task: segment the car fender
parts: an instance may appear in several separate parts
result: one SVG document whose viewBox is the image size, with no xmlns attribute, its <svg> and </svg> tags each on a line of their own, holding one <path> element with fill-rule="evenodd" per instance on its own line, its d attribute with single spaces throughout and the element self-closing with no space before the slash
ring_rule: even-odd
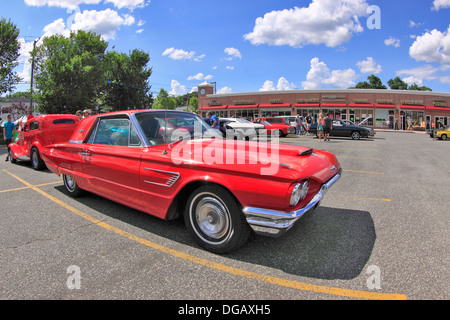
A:
<svg viewBox="0 0 450 320">
<path fill-rule="evenodd" d="M 29 158 L 29 153 L 26 147 L 26 145 L 20 145 L 16 143 L 12 143 L 8 145 L 8 147 L 11 151 L 11 154 L 14 159 L 18 159 L 21 157 L 25 157 Z"/>
</svg>

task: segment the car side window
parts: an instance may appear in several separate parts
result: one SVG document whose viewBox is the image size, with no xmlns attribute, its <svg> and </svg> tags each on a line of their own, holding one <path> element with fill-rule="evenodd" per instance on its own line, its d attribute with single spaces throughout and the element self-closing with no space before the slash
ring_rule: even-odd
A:
<svg viewBox="0 0 450 320">
<path fill-rule="evenodd" d="M 129 119 L 100 119 L 98 124 L 96 128 L 88 139 L 87 143 L 105 145 L 127 146 L 129 145 L 134 146 L 138 146 L 142 144 L 134 127 L 130 123 Z"/>
<path fill-rule="evenodd" d="M 342 126 L 342 123 L 339 121 L 333 121 L 333 126 Z"/>
<path fill-rule="evenodd" d="M 35 130 L 39 129 L 39 123 L 37 122 L 32 122 L 30 125 L 30 130 Z"/>
</svg>

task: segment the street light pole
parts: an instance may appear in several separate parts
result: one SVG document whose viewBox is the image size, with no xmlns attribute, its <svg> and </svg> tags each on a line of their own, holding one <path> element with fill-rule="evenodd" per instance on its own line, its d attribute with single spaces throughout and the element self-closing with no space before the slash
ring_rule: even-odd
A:
<svg viewBox="0 0 450 320">
<path fill-rule="evenodd" d="M 39 38 L 34 41 L 33 48 L 32 62 L 31 71 L 30 91 L 30 109 L 32 113 L 34 112 L 33 107 L 33 89 L 34 73 L 35 57 L 35 53 L 36 43 L 41 39 Z"/>
</svg>

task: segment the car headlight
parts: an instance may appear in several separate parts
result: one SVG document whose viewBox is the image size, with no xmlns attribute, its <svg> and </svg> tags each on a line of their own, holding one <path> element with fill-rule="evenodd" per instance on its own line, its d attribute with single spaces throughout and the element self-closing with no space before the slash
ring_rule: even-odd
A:
<svg viewBox="0 0 450 320">
<path fill-rule="evenodd" d="M 308 192 L 309 188 L 309 181 L 306 181 L 302 183 L 298 183 L 294 188 L 290 199 L 290 205 L 293 206 L 297 205 L 300 201 L 304 200 Z"/>
</svg>

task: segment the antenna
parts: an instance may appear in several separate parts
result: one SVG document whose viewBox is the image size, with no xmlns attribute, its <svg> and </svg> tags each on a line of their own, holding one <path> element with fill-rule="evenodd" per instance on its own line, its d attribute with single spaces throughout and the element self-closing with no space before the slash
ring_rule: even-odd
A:
<svg viewBox="0 0 450 320">
<path fill-rule="evenodd" d="M 166 155 L 167 153 L 167 98 L 166 96 L 165 103 L 165 107 L 164 124 L 164 148 L 163 155 Z"/>
</svg>

